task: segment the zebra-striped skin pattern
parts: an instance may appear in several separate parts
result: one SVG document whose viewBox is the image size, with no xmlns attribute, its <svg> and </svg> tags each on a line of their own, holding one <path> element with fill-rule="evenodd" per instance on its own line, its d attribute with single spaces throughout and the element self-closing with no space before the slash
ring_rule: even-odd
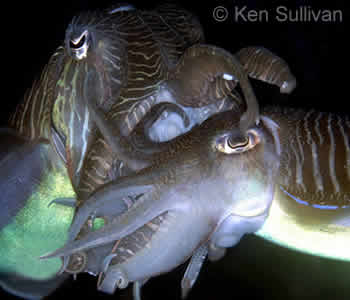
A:
<svg viewBox="0 0 350 300">
<path fill-rule="evenodd" d="M 81 177 L 85 178 L 81 191 L 90 192 L 110 178 L 110 171 L 114 159 L 107 144 L 101 135 L 96 136 L 94 126 L 86 101 L 94 101 L 103 111 L 108 112 L 107 119 L 116 124 L 124 134 L 128 134 L 136 124 L 154 104 L 161 85 L 168 77 L 169 72 L 173 70 L 179 58 L 185 50 L 192 45 L 203 41 L 203 33 L 200 24 L 192 14 L 173 5 L 163 5 L 152 11 L 128 10 L 112 10 L 84 13 L 73 19 L 66 32 L 66 38 L 63 46 L 58 48 L 43 71 L 41 76 L 26 95 L 10 120 L 10 124 L 23 136 L 31 140 L 41 138 L 50 140 L 61 157 L 65 157 L 69 174 L 73 184 L 79 192 Z M 82 43 L 89 41 L 89 52 L 79 60 L 72 51 Z M 91 168 L 84 168 L 85 160 L 91 164 Z M 166 93 L 163 101 L 172 101 Z M 82 35 L 81 31 L 86 28 L 89 34 Z M 90 148 L 92 148 L 88 158 L 86 157 Z M 90 172 L 82 175 L 84 169 Z"/>
<path fill-rule="evenodd" d="M 118 31 L 126 46 L 125 50 L 126 56 L 123 58 L 126 62 L 127 85 L 121 89 L 119 98 L 108 111 L 106 117 L 110 122 L 114 122 L 119 127 L 121 132 L 125 135 L 129 134 L 135 126 L 157 101 L 156 97 L 163 83 L 168 78 L 168 72 L 174 68 L 182 53 L 190 46 L 199 42 L 203 41 L 203 34 L 198 22 L 192 15 L 187 12 L 171 6 L 163 6 L 152 12 L 137 11 L 121 13 L 118 22 Z M 107 182 L 114 177 L 128 174 L 130 170 L 121 162 L 116 159 L 110 147 L 101 134 L 97 133 L 90 152 L 86 153 L 85 163 L 87 167 L 83 170 L 78 190 L 79 198 L 84 198 L 99 186 Z M 164 98 L 171 102 L 173 98 L 165 91 Z M 115 175 L 110 175 L 113 169 L 118 171 L 113 171 Z"/>
<path fill-rule="evenodd" d="M 325 113 L 312 110 L 306 111 L 296 110 L 285 108 L 270 108 L 263 112 L 279 123 L 282 149 L 280 176 L 279 184 L 302 205 L 307 205 L 316 208 L 327 210 L 335 210 L 346 207 L 350 205 L 350 138 L 349 134 L 350 130 L 350 121 L 348 116 L 344 115 L 343 116 L 333 113 Z"/>
<path fill-rule="evenodd" d="M 242 91 L 246 99 L 254 107 L 247 116 L 247 123 L 258 115 L 256 100 L 247 80 L 247 74 L 255 74 L 255 63 L 244 64 L 246 60 L 245 51 L 251 57 L 248 50 L 241 50 L 242 63 L 248 73 L 241 71 L 239 61 L 222 49 L 199 44 L 204 40 L 201 26 L 192 14 L 173 5 L 167 4 L 159 7 L 152 11 L 128 10 L 114 10 L 84 13 L 74 19 L 67 29 L 64 47 L 59 47 L 40 77 L 18 108 L 11 121 L 11 125 L 22 135 L 31 139 L 45 138 L 51 141 L 59 155 L 66 163 L 70 178 L 78 194 L 78 199 L 83 199 L 99 186 L 118 176 L 126 175 L 131 171 L 113 152 L 102 133 L 95 130 L 95 126 L 88 103 L 93 102 L 105 112 L 108 123 L 115 124 L 116 135 L 128 136 L 140 120 L 158 103 L 168 102 L 197 107 L 220 101 L 224 104 L 238 80 L 242 86 Z M 279 66 L 285 70 L 289 70 L 288 66 L 277 57 L 265 51 L 261 57 L 267 55 L 266 59 L 259 59 L 259 68 L 273 60 L 281 61 Z M 274 77 L 279 68 L 271 68 L 268 75 Z M 269 82 L 269 78 L 260 76 L 258 79 Z M 209 109 L 212 114 L 217 112 L 213 106 Z M 226 105 L 216 105 L 218 110 Z"/>
<path fill-rule="evenodd" d="M 296 80 L 290 70 L 288 64 L 284 60 L 277 56 L 267 49 L 262 47 L 248 47 L 242 49 L 236 53 L 237 58 L 239 59 L 243 66 L 247 71 L 250 77 L 261 80 L 268 83 L 276 85 L 280 88 L 280 93 L 289 93 L 294 90 L 296 84 Z"/>
<path fill-rule="evenodd" d="M 285 247 L 313 255 L 334 259 L 350 260 L 349 250 L 350 244 L 350 178 L 349 174 L 350 166 L 350 120 L 347 115 L 313 110 L 306 111 L 288 108 L 269 107 L 263 110 L 263 114 L 269 116 L 278 124 L 281 144 L 281 154 L 280 169 L 276 184 L 274 199 L 270 208 L 269 216 L 263 226 L 256 234 L 261 237 Z"/>
</svg>

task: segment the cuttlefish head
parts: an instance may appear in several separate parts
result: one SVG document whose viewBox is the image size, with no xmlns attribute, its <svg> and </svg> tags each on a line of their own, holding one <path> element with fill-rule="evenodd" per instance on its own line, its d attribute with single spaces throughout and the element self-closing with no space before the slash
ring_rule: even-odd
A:
<svg viewBox="0 0 350 300">
<path fill-rule="evenodd" d="M 278 134 L 278 125 L 270 119 L 260 115 L 260 123 L 250 127 L 243 133 L 238 123 L 233 125 L 235 121 L 228 118 L 220 118 L 220 114 L 218 116 L 213 117 L 218 119 L 216 123 L 217 126 L 212 137 L 211 146 L 213 150 L 211 154 L 210 160 L 214 165 L 212 169 L 213 181 L 216 176 L 220 182 L 225 186 L 223 193 L 232 204 L 232 209 L 231 213 L 242 216 L 254 216 L 264 212 L 270 205 L 273 195 L 274 186 L 276 173 L 279 166 L 280 146 Z"/>
<path fill-rule="evenodd" d="M 81 149 L 86 149 L 93 137 L 94 122 L 91 121 L 91 107 L 98 107 L 107 112 L 119 97 L 121 89 L 126 80 L 126 58 L 125 43 L 119 33 L 118 26 L 120 14 L 116 12 L 112 14 L 102 11 L 83 13 L 74 18 L 67 28 L 63 45 L 53 56 L 54 63 L 50 64 L 50 79 L 52 83 L 52 124 L 61 140 L 55 139 L 55 145 L 64 144 L 63 151 L 67 161 L 69 174 L 75 186 L 78 182 L 85 152 Z"/>
</svg>

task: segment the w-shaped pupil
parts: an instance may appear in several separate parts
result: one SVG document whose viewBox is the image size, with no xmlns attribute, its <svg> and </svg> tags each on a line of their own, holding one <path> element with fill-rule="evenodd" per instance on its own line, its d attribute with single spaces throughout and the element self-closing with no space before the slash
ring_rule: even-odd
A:
<svg viewBox="0 0 350 300">
<path fill-rule="evenodd" d="M 246 147 L 248 145 L 249 141 L 249 137 L 247 136 L 236 136 L 235 138 L 231 137 L 228 139 L 228 143 L 230 147 L 234 149 L 235 148 Z"/>
<path fill-rule="evenodd" d="M 75 42 L 71 40 L 70 43 L 70 47 L 73 49 L 78 49 L 82 47 L 85 43 L 86 39 L 86 35 L 84 34 L 78 42 L 76 44 Z"/>
</svg>

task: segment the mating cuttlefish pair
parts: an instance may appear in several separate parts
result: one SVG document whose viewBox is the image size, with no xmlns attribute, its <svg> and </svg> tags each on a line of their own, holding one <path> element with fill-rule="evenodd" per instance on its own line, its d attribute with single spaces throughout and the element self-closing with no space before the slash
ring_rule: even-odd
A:
<svg viewBox="0 0 350 300">
<path fill-rule="evenodd" d="M 261 112 L 247 76 L 278 86 L 282 93 L 290 93 L 297 84 L 286 62 L 263 47 L 247 47 L 233 55 L 220 48 L 205 44 L 200 23 L 191 13 L 167 3 L 151 11 L 140 11 L 128 5 L 118 5 L 103 11 L 82 14 L 74 19 L 67 29 L 63 46 L 59 47 L 12 117 L 9 128 L 1 130 L 2 147 L 0 152 L 2 193 L 0 200 L 3 207 L 0 223 L 0 282 L 6 290 L 25 298 L 39 298 L 50 293 L 65 277 L 63 273 L 77 274 L 83 271 L 98 276 L 98 290 L 110 293 L 133 282 L 134 299 L 140 299 L 140 287 L 151 277 L 170 271 L 190 259 L 182 283 L 182 297 L 186 297 L 195 282 L 206 256 L 213 261 L 223 257 L 227 248 L 234 246 L 245 233 L 253 233 L 286 246 L 318 255 L 348 259 L 350 254 L 321 246 L 326 237 L 346 241 L 348 230 L 347 212 L 350 174 L 349 119 L 331 114 L 269 107 Z M 300 237 L 313 239 L 312 246 L 300 241 Z"/>
</svg>

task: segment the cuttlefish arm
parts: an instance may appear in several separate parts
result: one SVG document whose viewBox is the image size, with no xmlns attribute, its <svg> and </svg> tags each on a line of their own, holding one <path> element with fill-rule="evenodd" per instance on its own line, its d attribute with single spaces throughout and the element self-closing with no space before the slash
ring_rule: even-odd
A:
<svg viewBox="0 0 350 300">
<path fill-rule="evenodd" d="M 118 158 L 124 162 L 134 171 L 138 171 L 152 164 L 155 158 L 153 154 L 164 151 L 168 151 L 171 147 L 171 142 L 157 143 L 147 142 L 147 146 L 145 150 L 137 148 L 131 143 L 129 138 L 124 136 L 121 132 L 118 126 L 113 126 L 113 122 L 107 120 L 106 115 L 97 105 L 95 99 L 91 98 L 90 94 L 84 95 L 85 101 L 91 113 L 91 117 L 99 130 Z M 212 46 L 206 45 L 202 45 L 196 47 L 189 52 L 194 51 L 195 59 L 189 61 L 192 65 L 183 64 L 180 74 L 190 72 L 193 63 L 197 69 L 203 61 L 209 62 L 214 66 L 219 66 L 217 70 L 218 74 L 226 74 L 224 70 L 230 70 L 235 73 L 241 85 L 247 108 L 241 117 L 239 126 L 242 133 L 245 135 L 246 130 L 257 123 L 259 119 L 259 107 L 254 93 L 243 68 L 234 56 L 222 49 Z M 178 88 L 184 84 L 190 84 L 180 76 L 169 83 L 171 86 L 173 82 L 179 93 L 183 93 Z M 182 96 L 191 91 L 185 91 L 182 95 L 178 94 L 176 99 L 180 102 L 184 99 Z M 234 99 L 235 94 L 230 91 L 227 97 Z M 89 82 L 95 82 L 94 80 L 90 80 L 88 75 L 85 85 L 90 85 Z M 207 79 L 207 75 L 201 74 L 204 77 L 198 81 Z M 166 107 L 170 107 L 173 111 L 177 110 L 165 103 Z M 184 82 L 178 86 L 180 78 Z M 191 103 L 180 103 L 188 105 Z M 100 93 L 96 93 L 97 98 Z M 150 127 L 145 126 L 146 130 Z"/>
<path fill-rule="evenodd" d="M 263 47 L 257 47 L 254 46 L 250 47 L 243 48 L 235 54 L 236 56 L 246 71 L 249 77 L 260 80 L 264 82 L 278 86 L 280 88 L 280 92 L 289 94 L 295 89 L 296 85 L 296 79 L 293 74 L 292 74 L 288 65 L 284 60 L 273 53 L 269 50 Z"/>
<path fill-rule="evenodd" d="M 79 209 L 75 215 L 72 224 L 71 224 L 66 245 L 68 245 L 74 241 L 90 217 L 91 221 L 91 229 L 93 229 L 94 219 L 97 217 L 102 216 L 105 221 L 109 222 L 113 216 L 118 216 L 125 212 L 133 201 L 129 199 L 134 200 L 146 193 L 152 190 L 152 186 L 139 183 L 139 185 L 136 183 L 132 186 L 126 182 L 114 186 L 114 181 L 113 181 L 95 191 L 95 192 Z M 61 270 L 65 270 L 69 262 L 68 256 L 64 256 L 63 265 Z M 113 203 L 108 203 L 111 197 L 114 200 Z M 105 193 L 104 197 L 99 197 L 100 193 Z M 55 203 L 62 204 L 59 199 L 58 201 L 54 201 Z"/>
<path fill-rule="evenodd" d="M 141 300 L 141 290 L 142 286 L 149 280 L 143 280 L 141 281 L 135 281 L 133 285 L 133 299 L 136 300 Z"/>
<path fill-rule="evenodd" d="M 84 94 L 84 100 L 90 112 L 92 119 L 118 159 L 122 161 L 130 168 L 134 171 L 138 171 L 151 165 L 156 158 L 159 152 L 167 151 L 172 143 L 170 142 L 157 143 L 141 137 L 147 135 L 146 131 L 157 118 L 166 110 L 178 114 L 182 119 L 185 126 L 188 126 L 190 122 L 189 118 L 185 111 L 179 106 L 173 103 L 162 103 L 149 112 L 134 130 L 128 137 L 124 136 L 118 126 L 112 121 L 107 119 L 107 115 L 97 104 L 94 98 L 99 97 L 99 85 L 97 85 L 95 89 L 95 94 Z M 90 73 L 87 77 L 85 84 L 91 86 L 95 81 L 89 77 L 94 77 L 94 73 Z M 142 143 L 142 145 L 133 142 L 137 141 Z"/>
<path fill-rule="evenodd" d="M 203 245 L 199 246 L 197 250 L 194 251 L 193 255 L 192 255 L 181 282 L 181 291 L 182 289 L 181 295 L 182 299 L 185 299 L 194 285 L 199 275 L 201 269 L 203 265 L 208 254 L 208 243 L 204 243 Z M 141 289 L 143 285 L 147 282 L 147 278 L 146 280 L 135 281 L 133 285 L 133 300 L 141 300 Z M 107 291 L 113 292 L 115 288 L 115 280 L 104 280 L 99 288 L 102 290 Z"/>
<path fill-rule="evenodd" d="M 209 244 L 205 243 L 199 247 L 193 254 L 188 265 L 184 275 L 182 281 L 181 280 L 182 299 L 185 299 L 195 283 L 198 277 L 203 264 L 208 254 L 208 245 Z"/>
<path fill-rule="evenodd" d="M 93 194 L 81 208 L 84 213 L 76 219 L 77 221 L 72 226 L 72 231 L 70 234 L 70 241 L 63 247 L 53 252 L 43 256 L 40 258 L 48 258 L 62 256 L 67 256 L 75 252 L 84 250 L 106 244 L 113 241 L 118 240 L 130 234 L 156 217 L 169 210 L 175 209 L 175 206 L 169 201 L 156 201 L 160 196 L 161 191 L 159 187 L 151 186 L 145 186 L 140 188 L 129 182 L 138 181 L 139 177 L 145 175 L 139 175 L 134 178 L 126 178 L 130 185 L 126 188 L 124 181 L 120 184 L 113 182 L 104 186 Z M 120 202 L 126 195 L 125 190 L 127 188 L 132 195 L 134 187 L 142 195 L 138 197 L 130 208 L 120 215 L 119 211 L 100 229 L 92 232 L 78 240 L 71 241 L 71 238 L 78 233 L 82 225 L 89 215 L 100 214 L 99 207 L 103 207 L 104 210 L 109 207 L 112 211 L 116 203 Z M 98 199 L 95 205 L 90 204 Z M 89 207 L 85 208 L 86 204 Z"/>
<path fill-rule="evenodd" d="M 242 132 L 259 121 L 259 106 L 247 75 L 238 59 L 234 55 L 223 49 L 212 45 L 202 44 L 197 44 L 187 49 L 178 64 L 174 72 L 173 76 L 168 83 L 169 88 L 173 90 L 177 103 L 185 106 L 198 107 L 207 105 L 227 97 L 239 81 L 239 83 L 248 108 L 241 119 L 240 127 Z"/>
<path fill-rule="evenodd" d="M 234 215 L 230 215 L 220 224 L 218 226 L 210 241 L 201 245 L 193 254 L 188 265 L 181 283 L 182 295 L 182 299 L 185 299 L 192 288 L 196 281 L 202 266 L 208 254 L 211 261 L 213 257 L 215 261 L 222 258 L 225 253 L 225 249 L 233 246 L 237 244 L 243 235 L 236 232 L 254 232 L 258 229 L 255 215 L 254 218 L 241 217 Z M 262 214 L 259 218 L 264 219 L 267 214 Z M 238 229 L 242 227 L 242 231 Z"/>
<path fill-rule="evenodd" d="M 153 157 L 143 151 L 137 151 L 131 143 L 128 137 L 124 136 L 119 127 L 112 121 L 107 119 L 107 115 L 97 104 L 96 100 L 102 95 L 103 91 L 101 86 L 95 78 L 95 72 L 90 72 L 85 80 L 85 86 L 94 86 L 94 93 L 84 93 L 84 100 L 88 108 L 91 115 L 91 118 L 112 149 L 113 153 L 130 168 L 135 171 L 140 170 L 152 164 Z M 157 110 L 147 115 L 148 124 L 152 123 L 157 118 L 161 115 L 164 110 L 169 110 L 179 115 L 182 119 L 185 125 L 188 126 L 190 121 L 186 113 L 177 105 L 173 103 L 162 103 Z M 151 148 L 151 142 L 146 152 L 153 154 L 164 150 L 167 146 L 163 143 L 162 145 L 153 143 Z"/>
<path fill-rule="evenodd" d="M 75 216 L 70 229 L 68 241 L 73 241 L 77 236 L 83 226 L 90 217 L 93 218 L 100 216 L 116 216 L 125 212 L 129 205 L 126 199 L 130 197 L 134 199 L 141 195 L 151 191 L 154 188 L 150 185 L 131 185 L 127 183 L 120 184 L 116 184 L 112 181 L 95 192 L 79 209 Z M 101 193 L 105 193 L 103 197 L 99 197 Z M 113 199 L 113 203 L 109 202 Z"/>
<path fill-rule="evenodd" d="M 250 109 L 245 112 L 241 127 L 242 133 L 252 124 L 258 123 L 259 115 L 259 109 L 256 98 L 249 81 L 248 76 L 237 58 L 227 51 L 216 46 L 205 44 L 197 44 L 188 48 L 182 56 L 174 69 L 170 70 L 166 80 L 159 86 L 159 90 L 133 109 L 126 122 L 121 122 L 120 127 L 121 132 L 125 137 L 132 131 L 137 124 L 151 109 L 155 105 L 166 102 L 171 102 L 186 107 L 198 108 L 222 101 L 228 97 L 239 82 L 244 97 Z M 131 116 L 136 115 L 136 119 Z"/>
<path fill-rule="evenodd" d="M 296 86 L 296 79 L 291 72 L 287 62 L 267 49 L 262 47 L 248 47 L 242 49 L 235 55 L 246 73 L 251 78 L 256 79 L 269 84 L 275 85 L 280 88 L 280 93 L 291 93 Z M 157 141 L 158 136 L 165 140 L 169 140 L 173 137 L 188 131 L 193 127 L 182 126 L 181 121 L 185 118 L 179 114 L 176 116 L 176 111 L 165 114 L 158 119 L 156 113 L 151 113 L 155 116 L 152 123 L 147 123 L 153 125 L 145 127 L 150 129 L 147 132 L 152 140 Z M 235 90 L 231 90 L 231 94 L 223 100 L 201 107 L 186 107 L 182 106 L 182 109 L 186 111 L 192 123 L 199 124 L 203 121 L 198 120 L 198 116 L 202 115 L 201 111 L 209 112 L 208 116 L 214 113 L 216 106 L 226 101 L 230 102 L 231 106 L 242 107 L 242 102 L 241 95 Z M 226 91 L 229 87 L 233 88 L 238 83 L 237 78 L 229 74 L 225 74 L 221 76 L 217 76 L 210 84 L 216 87 L 215 91 L 219 93 L 217 96 L 222 93 L 221 97 L 225 96 Z M 215 112 L 226 110 L 223 106 Z M 190 64 L 194 65 L 196 60 L 191 59 Z M 193 82 L 199 78 L 192 78 Z M 216 59 L 212 55 L 211 59 Z M 199 69 L 205 67 L 198 66 Z M 176 85 L 176 83 L 171 84 Z"/>
</svg>

